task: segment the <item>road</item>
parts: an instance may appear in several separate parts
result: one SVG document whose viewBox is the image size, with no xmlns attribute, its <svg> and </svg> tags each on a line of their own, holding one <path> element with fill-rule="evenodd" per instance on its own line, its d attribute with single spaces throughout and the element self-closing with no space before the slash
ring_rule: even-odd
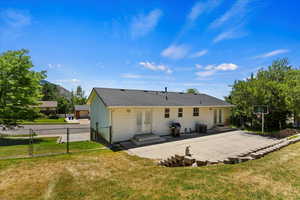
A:
<svg viewBox="0 0 300 200">
<path fill-rule="evenodd" d="M 64 124 L 60 125 L 23 125 L 22 128 L 17 128 L 14 130 L 2 131 L 1 129 L 1 133 L 5 134 L 18 135 L 25 134 L 29 134 L 29 130 L 31 129 L 34 130 L 35 133 L 39 135 L 63 135 L 67 133 L 67 128 L 69 128 L 70 132 L 70 134 L 75 134 L 86 133 L 90 131 L 90 125 L 88 124 Z"/>
</svg>

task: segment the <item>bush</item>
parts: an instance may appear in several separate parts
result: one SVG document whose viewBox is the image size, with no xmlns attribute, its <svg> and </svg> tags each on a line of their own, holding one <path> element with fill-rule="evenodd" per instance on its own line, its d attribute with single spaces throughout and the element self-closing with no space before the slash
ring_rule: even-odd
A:
<svg viewBox="0 0 300 200">
<path fill-rule="evenodd" d="M 52 119 L 58 119 L 59 117 L 55 115 L 51 115 L 47 118 Z"/>
<path fill-rule="evenodd" d="M 274 137 L 281 138 L 283 138 L 295 135 L 299 133 L 300 133 L 299 130 L 295 129 L 286 129 L 279 131 L 280 132 L 274 134 Z"/>
</svg>

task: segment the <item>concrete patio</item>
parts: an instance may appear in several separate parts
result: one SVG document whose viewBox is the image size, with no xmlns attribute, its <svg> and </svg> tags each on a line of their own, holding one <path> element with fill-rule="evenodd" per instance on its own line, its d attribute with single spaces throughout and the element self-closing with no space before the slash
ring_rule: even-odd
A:
<svg viewBox="0 0 300 200">
<path fill-rule="evenodd" d="M 222 133 L 218 134 L 199 137 L 168 142 L 146 146 L 133 148 L 130 148 L 126 151 L 130 154 L 152 159 L 166 159 L 176 154 L 180 155 L 184 155 L 186 147 L 190 146 L 191 153 L 194 158 L 201 160 L 210 160 L 212 161 L 223 160 L 229 157 L 251 151 L 251 150 L 274 144 L 279 141 L 277 139 L 269 138 L 256 135 L 248 134 L 242 131 L 232 131 L 230 132 Z"/>
</svg>

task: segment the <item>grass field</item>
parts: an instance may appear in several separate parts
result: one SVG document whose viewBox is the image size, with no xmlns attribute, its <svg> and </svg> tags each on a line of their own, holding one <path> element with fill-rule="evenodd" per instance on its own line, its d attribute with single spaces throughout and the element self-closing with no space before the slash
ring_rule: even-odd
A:
<svg viewBox="0 0 300 200">
<path fill-rule="evenodd" d="M 15 137 L 9 138 L 5 137 L 7 138 L 0 138 L 0 158 L 7 157 L 21 157 L 28 156 L 29 154 L 29 138 L 21 138 Z M 51 137 L 49 138 L 34 138 L 33 143 L 33 155 L 47 154 L 56 153 L 65 153 L 66 151 L 66 144 L 59 144 L 55 141 L 57 141 L 57 137 Z M 93 142 L 70 142 L 69 148 L 71 152 L 73 152 L 91 149 L 100 148 L 104 146 L 100 144 Z"/>
<path fill-rule="evenodd" d="M 300 199 L 300 143 L 288 146 L 261 159 L 234 165 L 220 165 L 195 168 L 188 167 L 184 168 L 169 168 L 157 166 L 153 161 L 128 155 L 123 152 L 112 152 L 108 150 L 103 150 L 65 155 L 35 158 L 0 161 L 0 200 L 21 199 L 64 199 L 77 200 L 82 199 L 86 200 L 93 199 L 105 200 L 118 199 L 158 199 L 162 200 L 189 199 L 205 199 L 226 200 L 231 199 L 243 200 L 254 199 L 269 200 L 285 199 Z"/>
<path fill-rule="evenodd" d="M 20 124 L 24 125 L 28 125 L 43 124 L 67 124 L 67 123 L 64 118 L 52 119 L 45 118 L 41 119 L 37 119 L 33 121 L 21 121 Z"/>
</svg>

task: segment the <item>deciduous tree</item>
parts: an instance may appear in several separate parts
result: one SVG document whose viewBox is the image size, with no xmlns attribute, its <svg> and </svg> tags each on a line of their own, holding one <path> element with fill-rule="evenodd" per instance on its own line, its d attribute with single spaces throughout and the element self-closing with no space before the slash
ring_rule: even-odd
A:
<svg viewBox="0 0 300 200">
<path fill-rule="evenodd" d="M 7 126 L 17 125 L 18 120 L 23 120 L 27 119 L 32 120 L 38 117 L 39 112 L 38 108 L 33 107 L 38 104 L 38 101 L 41 97 L 41 88 L 40 81 L 46 77 L 45 72 L 36 72 L 32 70 L 33 66 L 30 56 L 28 56 L 28 50 L 23 49 L 16 51 L 8 51 L 0 54 L 0 124 Z"/>
</svg>

